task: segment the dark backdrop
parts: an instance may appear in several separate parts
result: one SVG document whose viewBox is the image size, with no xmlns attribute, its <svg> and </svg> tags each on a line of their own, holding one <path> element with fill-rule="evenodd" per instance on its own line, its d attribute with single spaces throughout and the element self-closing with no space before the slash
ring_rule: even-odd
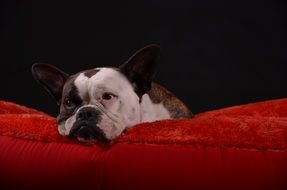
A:
<svg viewBox="0 0 287 190">
<path fill-rule="evenodd" d="M 0 59 L 1 69 L 0 79 L 1 83 L 0 99 L 11 101 L 39 109 L 53 115 L 57 114 L 57 107 L 53 99 L 44 92 L 32 78 L 30 70 L 31 65 L 36 62 L 42 62 L 52 64 L 69 73 L 75 73 L 83 69 L 106 65 L 119 65 L 138 49 L 150 43 L 156 43 L 162 46 L 161 61 L 156 81 L 166 86 L 186 102 L 194 113 L 240 104 L 276 98 L 287 97 L 287 43 L 286 4 L 282 1 L 243 0 L 233 1 L 198 0 L 178 1 L 157 0 L 127 1 L 93 1 L 89 3 L 81 1 L 65 3 L 60 1 L 53 3 L 49 1 L 7 1 L 0 2 L 1 12 L 1 55 Z"/>
</svg>

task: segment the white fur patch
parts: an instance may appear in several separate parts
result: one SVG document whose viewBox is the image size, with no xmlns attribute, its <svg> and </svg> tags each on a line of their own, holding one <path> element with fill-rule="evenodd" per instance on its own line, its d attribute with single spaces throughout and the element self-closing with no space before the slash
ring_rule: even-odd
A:
<svg viewBox="0 0 287 190">
<path fill-rule="evenodd" d="M 162 103 L 156 104 L 153 103 L 150 98 L 148 94 L 144 94 L 142 98 L 141 107 L 141 122 L 148 122 L 165 119 L 170 119 L 171 117 L 169 111 L 164 107 Z"/>
<path fill-rule="evenodd" d="M 58 125 L 58 130 L 60 134 L 64 136 L 68 136 L 73 125 L 76 120 L 76 114 L 74 114 L 74 115 L 70 117 L 62 124 Z"/>
<path fill-rule="evenodd" d="M 88 89 L 87 87 L 89 78 L 88 77 L 83 74 L 85 73 L 81 73 L 75 80 L 74 83 L 78 90 L 79 95 L 82 99 L 83 100 L 84 100 L 87 93 L 87 89 Z"/>
</svg>

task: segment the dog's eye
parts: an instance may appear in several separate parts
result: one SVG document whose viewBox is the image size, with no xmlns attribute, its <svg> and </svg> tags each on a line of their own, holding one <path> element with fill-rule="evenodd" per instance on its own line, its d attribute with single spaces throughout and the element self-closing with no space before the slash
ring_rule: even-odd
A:
<svg viewBox="0 0 287 190">
<path fill-rule="evenodd" d="M 66 99 L 65 97 L 64 103 L 65 107 L 70 108 L 74 107 L 74 105 L 72 101 L 67 97 Z"/>
<path fill-rule="evenodd" d="M 105 93 L 102 95 L 102 99 L 105 100 L 110 100 L 114 98 L 116 96 L 114 94 L 110 93 Z"/>
</svg>

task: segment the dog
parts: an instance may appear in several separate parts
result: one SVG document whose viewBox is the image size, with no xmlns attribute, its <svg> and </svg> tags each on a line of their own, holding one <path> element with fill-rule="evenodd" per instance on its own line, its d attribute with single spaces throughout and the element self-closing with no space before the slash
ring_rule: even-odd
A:
<svg viewBox="0 0 287 190">
<path fill-rule="evenodd" d="M 57 118 L 58 128 L 59 133 L 64 136 L 76 137 L 80 141 L 98 141 L 109 142 L 117 137 L 126 129 L 143 122 L 151 122 L 156 120 L 188 118 L 192 118 L 192 113 L 185 104 L 169 91 L 157 83 L 152 82 L 156 71 L 156 66 L 158 62 L 160 49 L 159 45 L 151 44 L 141 49 L 129 58 L 127 62 L 116 68 L 110 67 L 101 67 L 82 71 L 74 75 L 70 75 L 51 65 L 47 64 L 37 63 L 32 66 L 32 74 L 38 83 L 44 87 L 48 93 L 54 97 L 60 107 L 60 112 Z"/>
</svg>

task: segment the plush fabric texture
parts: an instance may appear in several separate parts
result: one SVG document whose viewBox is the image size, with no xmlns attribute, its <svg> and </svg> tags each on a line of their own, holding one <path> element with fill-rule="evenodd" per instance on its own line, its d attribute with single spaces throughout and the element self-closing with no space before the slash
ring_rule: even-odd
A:
<svg viewBox="0 0 287 190">
<path fill-rule="evenodd" d="M 287 144 L 287 132 L 286 128 L 287 124 L 287 99 L 275 100 L 228 108 L 208 112 L 201 114 L 195 115 L 195 118 L 187 120 L 167 120 L 140 124 L 130 129 L 118 139 L 117 138 L 116 142 L 161 144 L 186 144 L 200 146 L 225 147 L 263 149 L 280 150 L 286 150 Z M 0 102 L 0 103 L 0 134 L 13 137 L 48 142 L 75 142 L 75 140 L 70 139 L 60 136 L 56 129 L 56 119 L 41 112 L 22 106 L 7 102 Z"/>
<path fill-rule="evenodd" d="M 56 130 L 56 119 L 36 110 L 5 101 L 0 101 L 0 172 L 0 189 L 21 188 L 25 187 L 31 189 L 44 188 L 78 189 L 76 188 L 109 189 L 241 189 L 285 189 L 287 184 L 287 99 L 279 99 L 238 106 L 197 114 L 192 120 L 167 120 L 141 124 L 129 129 L 117 139 L 107 146 L 99 143 L 91 144 L 81 143 L 73 139 L 60 136 Z"/>
</svg>

